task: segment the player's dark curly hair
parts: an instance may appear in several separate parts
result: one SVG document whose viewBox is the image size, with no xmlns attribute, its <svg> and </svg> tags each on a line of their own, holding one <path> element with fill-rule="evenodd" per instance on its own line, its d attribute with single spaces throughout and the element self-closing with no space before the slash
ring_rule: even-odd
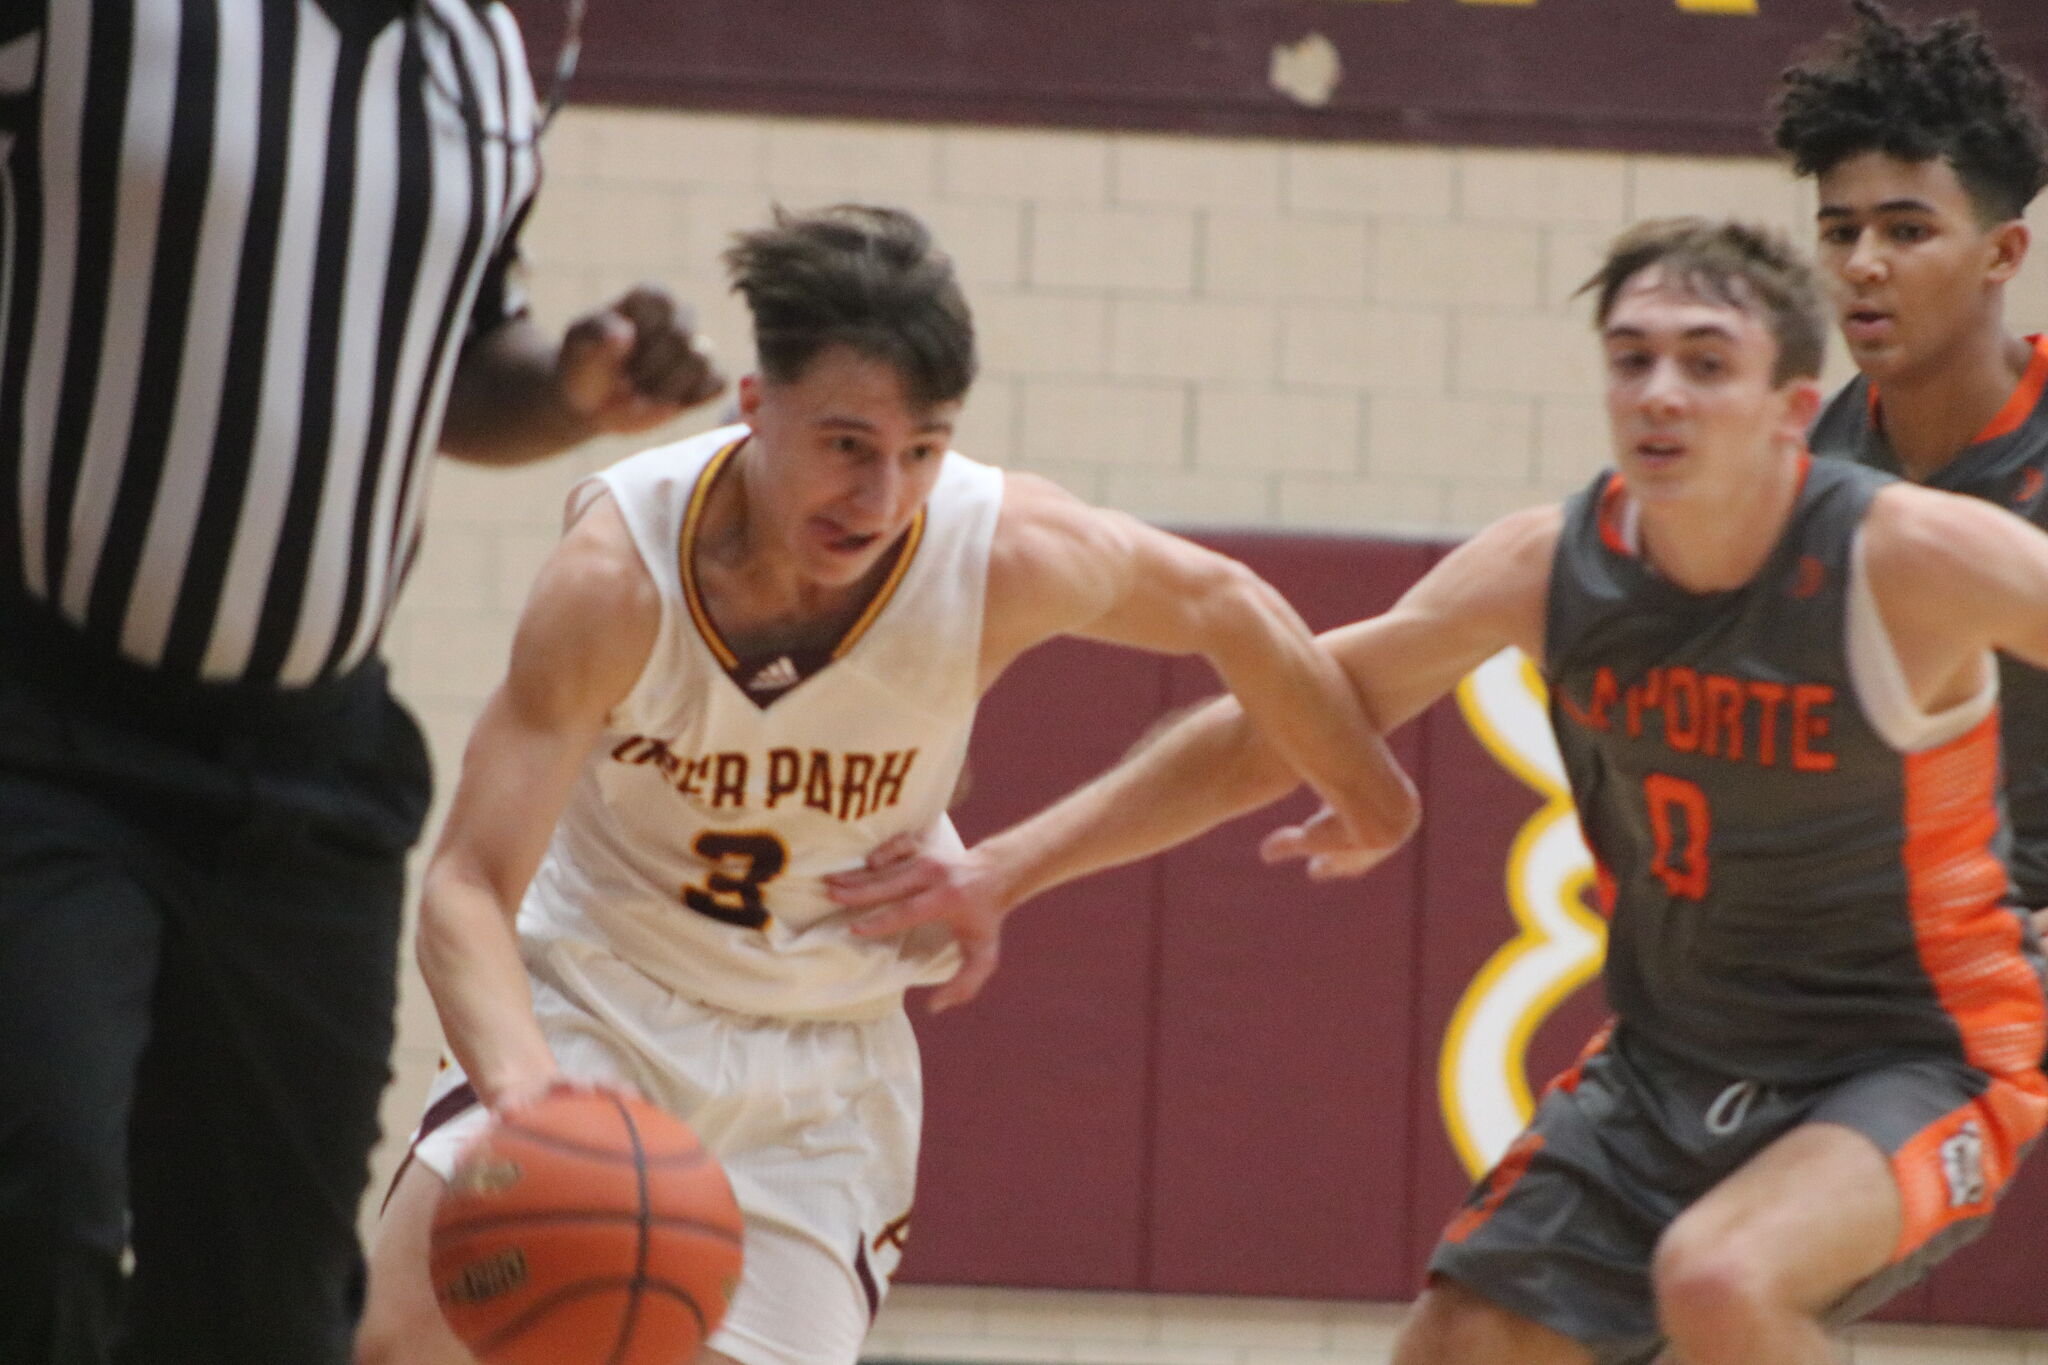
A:
<svg viewBox="0 0 2048 1365">
<path fill-rule="evenodd" d="M 2044 134 L 2036 91 L 2020 73 L 2000 63 L 1975 16 L 1944 17 L 1915 33 L 1894 19 L 1876 0 L 1850 0 L 1856 22 L 1817 56 L 1782 73 L 1774 137 L 1802 175 L 1823 174 L 1850 157 L 1875 150 L 1912 163 L 1945 158 L 1969 192 L 1982 220 L 1989 224 L 2019 216 L 2048 180 L 2048 134 Z"/>
<path fill-rule="evenodd" d="M 739 234 L 724 256 L 735 290 L 743 296 L 753 316 L 756 345 L 763 373 L 777 382 L 797 381 L 824 349 L 839 344 L 891 365 L 901 375 L 909 401 L 918 409 L 964 397 L 978 370 L 972 319 L 949 259 L 917 218 L 898 209 L 842 204 L 796 214 L 778 207 L 770 226 Z"/>
<path fill-rule="evenodd" d="M 1821 370 L 1829 327 L 1822 289 L 1814 270 L 1786 236 L 1774 230 L 1737 222 L 1686 217 L 1643 222 L 1623 232 L 1611 245 L 1604 263 L 1577 291 L 1595 295 L 1595 325 L 1605 325 L 1625 284 L 1645 270 L 1655 268 L 1699 298 L 1736 307 L 1760 317 L 1778 344 L 1771 382 L 1778 386 L 1796 378 L 1816 378 Z"/>
</svg>

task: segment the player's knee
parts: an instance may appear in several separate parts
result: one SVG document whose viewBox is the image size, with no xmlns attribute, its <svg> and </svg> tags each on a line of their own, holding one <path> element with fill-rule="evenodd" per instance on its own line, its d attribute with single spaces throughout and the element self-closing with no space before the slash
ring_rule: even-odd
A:
<svg viewBox="0 0 2048 1365">
<path fill-rule="evenodd" d="M 1438 1279 L 1418 1298 L 1401 1330 L 1394 1357 L 1394 1365 L 1459 1365 L 1514 1358 L 1503 1354 L 1513 1344 L 1519 1320 L 1482 1297 L 1451 1281 Z"/>
<path fill-rule="evenodd" d="M 1652 1275 L 1660 1323 L 1686 1360 L 1701 1365 L 1747 1360 L 1747 1344 L 1778 1307 L 1768 1276 L 1734 1239 L 1689 1235 L 1681 1222 L 1659 1243 L 1653 1260 Z"/>
</svg>

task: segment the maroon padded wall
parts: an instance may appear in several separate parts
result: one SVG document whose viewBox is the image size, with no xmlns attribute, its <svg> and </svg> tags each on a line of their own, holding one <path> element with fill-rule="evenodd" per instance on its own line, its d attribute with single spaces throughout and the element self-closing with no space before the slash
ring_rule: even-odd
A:
<svg viewBox="0 0 2048 1365">
<path fill-rule="evenodd" d="M 1410 848 L 1362 882 L 1318 885 L 1258 863 L 1256 842 L 1279 821 L 1277 812 L 1253 815 L 1160 859 L 1163 913 L 1159 922 L 1151 1241 L 1147 1288 L 1160 1291 L 1368 1298 L 1400 1297 L 1407 1283 L 1407 1201 L 1390 1197 L 1378 1172 L 1406 1168 L 1413 1148 L 1410 1106 L 1415 1023 L 1405 992 L 1360 990 L 1378 976 L 1407 976 L 1415 957 L 1420 860 Z M 1382 610 L 1437 557 L 1429 546 L 1323 539 L 1228 538 L 1218 548 L 1257 565 L 1318 630 Z M 1206 667 L 1184 662 L 1172 667 L 1174 703 L 1185 704 L 1216 689 Z M 1411 730 L 1396 740 L 1397 758 L 1412 771 L 1421 765 L 1420 735 Z M 1304 796 L 1283 809 L 1298 819 L 1314 809 Z"/>
<path fill-rule="evenodd" d="M 1439 1115 L 1435 1069 L 1445 1027 L 1474 973 L 1515 932 L 1504 892 L 1507 846 L 1540 802 L 1478 743 L 1449 700 L 1396 736 L 1396 752 L 1422 789 L 1426 821 L 1410 848 L 1362 881 L 1320 886 L 1256 863 L 1257 838 L 1308 807 L 1305 798 L 1233 823 L 1163 858 L 1082 881 L 1030 904 L 1007 927 L 1001 971 L 972 1007 L 917 1021 L 928 1067 L 928 1115 L 916 1229 L 901 1275 L 916 1282 L 1382 1300 L 1412 1297 L 1436 1235 L 1469 1185 Z M 970 840 L 1016 820 L 1114 760 L 1163 713 L 1215 689 L 1200 665 L 1063 642 L 1024 658 L 985 701 L 971 756 L 972 789 L 958 819 Z M 1892 1320 L 2048 1327 L 2048 1158 L 2024 1171 L 1992 1233 L 1886 1311 Z M 1271 579 L 1318 629 L 1380 611 L 1440 555 L 1440 546 L 1343 538 L 1245 535 L 1209 538 Z M 1597 986 L 1577 992 L 1538 1029 L 1528 1056 L 1532 1087 L 1567 1065 L 1605 1014 Z"/>
<path fill-rule="evenodd" d="M 1151 985 L 1156 921 L 1161 911 L 1157 866 L 1142 865 L 1101 874 L 1041 898 L 1011 919 L 997 976 L 974 1004 L 938 1019 L 919 1018 L 927 1075 L 927 1122 L 911 1276 L 946 1282 L 1109 1288 L 1141 1287 L 1151 1195 L 1150 1084 L 1157 1003 Z M 1158 660 L 1064 641 L 1021 659 L 983 703 L 971 756 L 964 829 L 970 839 L 1018 819 L 1115 760 L 1163 710 L 1166 672 Z"/>
</svg>

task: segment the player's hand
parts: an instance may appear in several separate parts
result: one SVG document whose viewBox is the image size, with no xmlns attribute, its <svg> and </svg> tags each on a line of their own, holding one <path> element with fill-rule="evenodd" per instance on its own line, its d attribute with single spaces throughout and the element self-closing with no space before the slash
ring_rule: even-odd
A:
<svg viewBox="0 0 2048 1365">
<path fill-rule="evenodd" d="M 860 912 L 851 921 L 852 932 L 867 937 L 885 937 L 931 923 L 944 924 L 961 951 L 961 967 L 929 998 L 928 1007 L 934 1014 L 971 1000 L 993 975 L 999 960 L 1001 929 L 1008 910 L 1003 881 L 990 859 L 973 849 L 940 853 L 926 849 L 919 835 L 907 834 L 890 839 L 870 854 L 863 868 L 826 878 L 828 892 L 835 904 Z"/>
<path fill-rule="evenodd" d="M 2044 946 L 2048 948 L 2048 907 L 2033 911 L 2033 926 L 2036 937 Z"/>
<path fill-rule="evenodd" d="M 481 1103 L 496 1117 L 503 1119 L 528 1109 L 553 1092 L 570 1084 L 558 1071 L 549 1070 L 509 1079 L 497 1086 L 476 1085 Z"/>
<path fill-rule="evenodd" d="M 566 404 L 599 431 L 618 434 L 642 432 L 722 393 L 727 383 L 713 362 L 708 344 L 692 335 L 692 316 L 662 288 L 643 284 L 604 309 L 584 316 L 568 328 L 557 356 L 557 380 Z"/>
<path fill-rule="evenodd" d="M 482 1097 L 487 1108 L 499 1119 L 512 1118 L 556 1093 L 588 1094 L 611 1093 L 628 1099 L 645 1100 L 635 1088 L 626 1082 L 582 1080 L 554 1072 L 517 1082 L 499 1089 L 493 1096 Z"/>
<path fill-rule="evenodd" d="M 1351 827 L 1326 805 L 1302 825 L 1283 827 L 1270 832 L 1260 844 L 1261 859 L 1270 865 L 1293 860 L 1303 860 L 1310 880 L 1323 881 L 1360 876 L 1388 858 L 1400 847 L 1400 839 L 1393 842 L 1361 840 Z"/>
</svg>

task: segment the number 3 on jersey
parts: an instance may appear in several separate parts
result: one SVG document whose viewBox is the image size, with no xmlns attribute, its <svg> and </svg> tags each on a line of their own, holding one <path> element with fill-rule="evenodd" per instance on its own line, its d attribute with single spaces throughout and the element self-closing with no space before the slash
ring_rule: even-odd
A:
<svg viewBox="0 0 2048 1365">
<path fill-rule="evenodd" d="M 1711 823 L 1706 794 L 1695 782 L 1661 773 L 1650 773 L 1643 780 L 1653 842 L 1652 870 L 1672 899 L 1704 900 L 1709 886 L 1709 865 L 1707 849 Z M 1682 830 L 1683 848 L 1674 849 L 1674 833 Z"/>
<path fill-rule="evenodd" d="M 788 860 L 787 846 L 775 834 L 757 831 L 708 831 L 698 834 L 691 848 L 709 867 L 702 884 L 685 884 L 681 892 L 684 903 L 691 909 L 722 922 L 744 928 L 763 929 L 771 918 L 762 896 L 762 887 L 784 871 Z"/>
</svg>

